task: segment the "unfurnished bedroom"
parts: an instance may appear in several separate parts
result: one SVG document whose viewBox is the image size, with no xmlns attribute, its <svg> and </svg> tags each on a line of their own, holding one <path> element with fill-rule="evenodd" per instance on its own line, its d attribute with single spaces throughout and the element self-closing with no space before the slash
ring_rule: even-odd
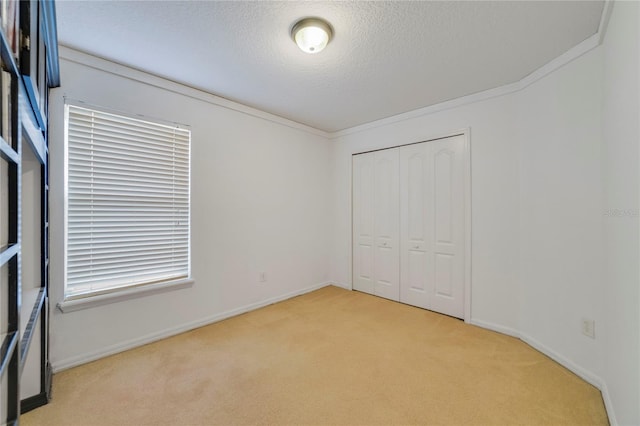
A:
<svg viewBox="0 0 640 426">
<path fill-rule="evenodd" d="M 0 425 L 390 425 L 640 425 L 640 1 L 108 1 L 0 0 Z"/>
</svg>

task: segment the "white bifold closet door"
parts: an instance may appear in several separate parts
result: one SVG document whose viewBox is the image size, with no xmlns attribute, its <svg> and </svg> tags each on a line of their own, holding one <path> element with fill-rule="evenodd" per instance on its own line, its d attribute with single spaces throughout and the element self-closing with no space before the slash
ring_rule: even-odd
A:
<svg viewBox="0 0 640 426">
<path fill-rule="evenodd" d="M 466 145 L 464 136 L 452 137 L 353 156 L 353 255 L 354 289 L 460 318 L 464 318 L 465 246 L 465 195 Z"/>
<path fill-rule="evenodd" d="M 369 153 L 361 154 L 353 157 L 353 194 L 354 280 L 354 289 L 398 301 L 400 292 L 399 281 L 400 277 L 399 264 L 399 232 L 400 228 L 399 217 L 399 149 L 395 148 Z"/>
<path fill-rule="evenodd" d="M 400 301 L 460 318 L 464 317 L 465 229 L 464 189 L 465 167 L 465 140 L 463 135 L 444 139 L 400 147 L 401 167 L 400 187 L 401 193 L 401 289 Z"/>
</svg>

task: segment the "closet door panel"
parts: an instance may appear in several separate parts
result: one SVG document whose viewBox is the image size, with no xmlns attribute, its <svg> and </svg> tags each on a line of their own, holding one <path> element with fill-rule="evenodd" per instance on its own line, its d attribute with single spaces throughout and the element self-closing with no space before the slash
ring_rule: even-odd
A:
<svg viewBox="0 0 640 426">
<path fill-rule="evenodd" d="M 353 157 L 353 230 L 353 289 L 373 294 L 374 290 L 374 175 L 374 154 L 362 154 Z"/>
<path fill-rule="evenodd" d="M 375 245 L 374 268 L 374 293 L 379 296 L 398 301 L 399 297 L 399 173 L 399 148 L 374 152 L 374 227 Z"/>
<path fill-rule="evenodd" d="M 464 253 L 465 233 L 464 210 L 465 142 L 461 136 L 429 142 L 432 155 L 433 179 L 433 213 L 434 238 L 432 242 L 434 266 L 435 285 L 431 303 L 431 309 L 449 315 L 462 318 L 464 314 Z"/>
<path fill-rule="evenodd" d="M 401 286 L 400 301 L 405 303 L 424 308 L 430 308 L 430 297 L 433 280 L 430 276 L 432 259 L 430 255 L 431 228 L 429 219 L 432 215 L 431 207 L 432 181 L 429 160 L 429 146 L 425 143 L 405 146 L 400 148 L 401 233 L 401 248 L 400 252 L 401 268 Z"/>
</svg>

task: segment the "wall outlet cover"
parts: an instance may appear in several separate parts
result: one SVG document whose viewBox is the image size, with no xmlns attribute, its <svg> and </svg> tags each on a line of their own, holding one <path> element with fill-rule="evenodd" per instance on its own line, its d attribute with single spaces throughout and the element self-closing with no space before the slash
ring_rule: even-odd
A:
<svg viewBox="0 0 640 426">
<path fill-rule="evenodd" d="M 584 335 L 589 337 L 595 339 L 595 321 L 591 319 L 585 318 L 583 318 L 581 324 L 581 330 Z"/>
</svg>

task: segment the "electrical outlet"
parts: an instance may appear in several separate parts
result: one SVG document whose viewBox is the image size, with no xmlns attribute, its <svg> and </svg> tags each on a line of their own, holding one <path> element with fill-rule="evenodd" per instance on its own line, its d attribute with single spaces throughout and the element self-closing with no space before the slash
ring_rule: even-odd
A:
<svg viewBox="0 0 640 426">
<path fill-rule="evenodd" d="M 259 275 L 259 282 L 265 282 L 267 281 L 266 274 L 265 272 L 260 272 Z"/>
<path fill-rule="evenodd" d="M 595 321 L 591 319 L 583 318 L 581 324 L 582 334 L 589 337 L 593 339 L 595 339 Z"/>
</svg>

